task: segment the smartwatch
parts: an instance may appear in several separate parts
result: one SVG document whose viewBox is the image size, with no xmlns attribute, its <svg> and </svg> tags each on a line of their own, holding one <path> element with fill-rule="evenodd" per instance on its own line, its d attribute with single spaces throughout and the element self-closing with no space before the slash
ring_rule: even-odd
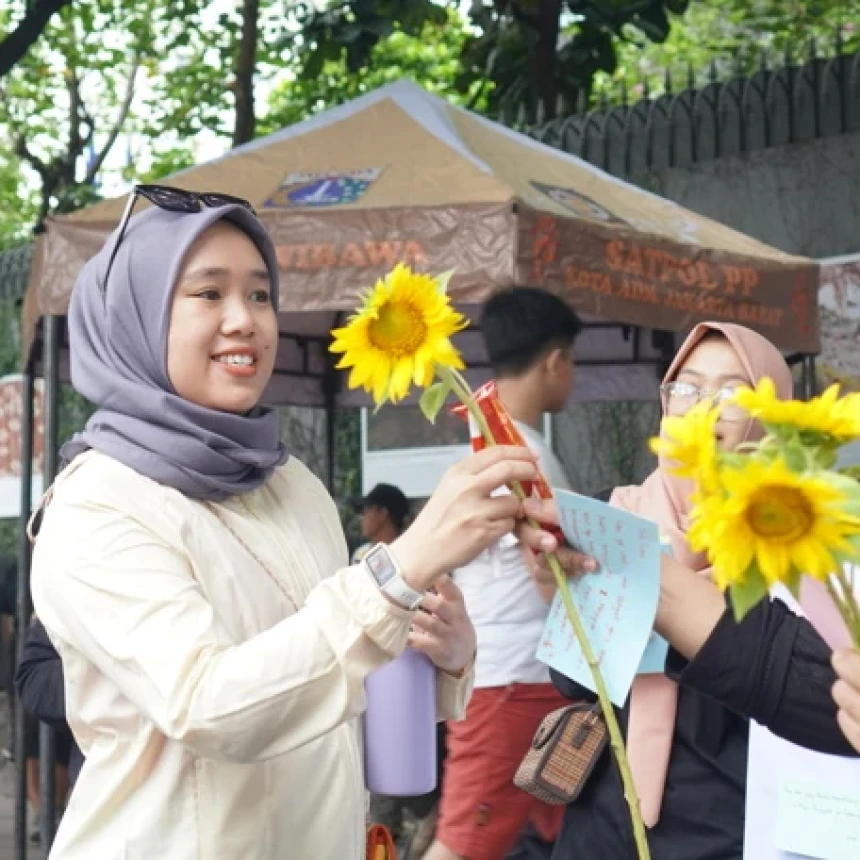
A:
<svg viewBox="0 0 860 860">
<path fill-rule="evenodd" d="M 416 610 L 424 598 L 426 593 L 417 591 L 409 586 L 403 577 L 399 566 L 393 555 L 385 544 L 378 543 L 367 552 L 361 562 L 374 580 L 381 591 L 393 600 L 409 610 Z"/>
</svg>

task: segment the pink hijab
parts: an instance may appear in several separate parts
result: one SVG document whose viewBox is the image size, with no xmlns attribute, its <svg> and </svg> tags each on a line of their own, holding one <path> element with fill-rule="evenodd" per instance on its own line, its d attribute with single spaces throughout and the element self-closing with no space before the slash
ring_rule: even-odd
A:
<svg viewBox="0 0 860 860">
<path fill-rule="evenodd" d="M 634 681 L 631 694 L 627 744 L 631 767 L 646 826 L 653 827 L 658 822 L 673 739 L 678 692 L 676 684 L 665 675 L 642 675 Z M 690 509 L 691 482 L 673 475 L 661 457 L 656 470 L 640 485 L 617 488 L 609 503 L 657 522 L 670 541 L 675 558 L 702 575 L 710 575 L 706 557 L 691 551 L 686 540 Z M 758 333 L 738 325 L 707 322 L 698 325 L 684 342 L 664 378 L 664 382 L 673 381 L 692 351 L 709 332 L 718 332 L 724 336 L 738 355 L 750 381 L 754 384 L 766 377 L 772 378 L 779 398 L 790 400 L 794 392 L 791 371 L 778 349 Z M 757 431 L 751 421 L 745 436 L 750 439 Z"/>
</svg>

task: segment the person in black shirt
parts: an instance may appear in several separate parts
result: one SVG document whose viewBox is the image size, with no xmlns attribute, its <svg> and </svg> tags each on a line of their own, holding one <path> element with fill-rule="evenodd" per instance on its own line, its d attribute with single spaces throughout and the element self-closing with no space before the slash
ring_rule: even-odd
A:
<svg viewBox="0 0 860 860">
<path fill-rule="evenodd" d="M 664 557 L 655 630 L 670 643 L 664 676 L 648 676 L 645 686 L 638 679 L 626 706 L 620 713 L 654 860 L 742 860 L 749 720 L 754 719 L 780 737 L 818 752 L 849 756 L 854 752 L 839 730 L 831 692 L 836 676 L 830 664 L 831 650 L 806 619 L 796 616 L 781 600 L 762 601 L 739 624 L 709 576 L 707 561 L 692 554 L 685 540 L 691 486 L 672 475 L 669 464 L 662 464 L 642 486 L 613 494 L 613 502 L 657 522 L 671 540 L 674 556 Z M 695 329 L 668 373 L 663 388 L 665 412 L 680 415 L 704 396 L 722 400 L 739 384 L 754 384 L 765 375 L 771 377 L 782 397 L 791 397 L 791 374 L 778 352 L 759 335 L 737 326 L 707 324 Z M 608 749 L 601 757 L 577 801 L 568 807 L 553 860 L 629 860 L 637 855 L 617 767 Z M 761 432 L 750 421 L 725 409 L 717 428 L 719 444 L 730 449 Z M 520 540 L 536 551 L 551 551 L 557 544 L 550 534 L 524 525 L 519 529 Z M 593 693 L 555 673 L 556 687 L 572 700 L 594 699 Z M 539 522 L 555 523 L 554 504 L 530 502 L 526 508 Z M 534 574 L 541 581 L 552 581 L 544 562 L 538 556 Z M 645 745 L 635 732 L 635 720 L 647 730 Z M 572 555 L 571 571 L 582 570 L 578 555 Z M 637 752 L 647 767 L 636 772 Z M 570 550 L 561 549 L 562 562 L 566 564 Z"/>
</svg>

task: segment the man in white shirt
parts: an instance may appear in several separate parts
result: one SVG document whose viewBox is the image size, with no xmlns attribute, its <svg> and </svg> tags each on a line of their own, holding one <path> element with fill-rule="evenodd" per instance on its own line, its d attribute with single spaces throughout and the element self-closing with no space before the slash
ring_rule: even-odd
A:
<svg viewBox="0 0 860 860">
<path fill-rule="evenodd" d="M 534 657 L 549 609 L 550 593 L 542 594 L 530 576 L 518 546 L 510 536 L 453 575 L 462 592 L 478 638 L 475 687 L 464 721 L 448 725 L 448 746 L 437 839 L 424 860 L 500 860 L 513 848 L 524 829 L 531 822 L 545 840 L 552 841 L 558 833 L 563 807 L 546 806 L 513 786 L 513 777 L 544 715 L 568 703 L 551 685 L 547 666 Z M 496 378 L 499 396 L 529 446 L 538 453 L 543 473 L 552 488 L 570 488 L 562 466 L 541 433 L 544 413 L 561 412 L 571 393 L 574 377 L 574 341 L 582 327 L 577 315 L 560 298 L 540 289 L 518 288 L 495 295 L 485 306 L 481 324 L 487 350 Z"/>
</svg>

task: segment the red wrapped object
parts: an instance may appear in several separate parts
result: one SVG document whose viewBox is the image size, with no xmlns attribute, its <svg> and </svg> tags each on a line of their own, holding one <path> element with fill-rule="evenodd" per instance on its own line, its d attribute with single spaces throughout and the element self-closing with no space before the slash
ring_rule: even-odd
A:
<svg viewBox="0 0 860 860">
<path fill-rule="evenodd" d="M 479 407 L 497 444 L 527 447 L 526 443 L 507 410 L 499 399 L 496 383 L 491 380 L 474 392 Z M 458 404 L 451 408 L 452 413 L 469 422 L 472 449 L 476 452 L 484 449 L 486 444 L 480 429 L 466 406 L 462 404 Z M 537 496 L 544 499 L 552 499 L 552 489 L 544 477 L 539 474 L 538 480 L 520 482 L 526 497 Z M 550 526 L 543 527 L 550 531 L 562 545 L 565 541 L 560 529 Z"/>
</svg>

